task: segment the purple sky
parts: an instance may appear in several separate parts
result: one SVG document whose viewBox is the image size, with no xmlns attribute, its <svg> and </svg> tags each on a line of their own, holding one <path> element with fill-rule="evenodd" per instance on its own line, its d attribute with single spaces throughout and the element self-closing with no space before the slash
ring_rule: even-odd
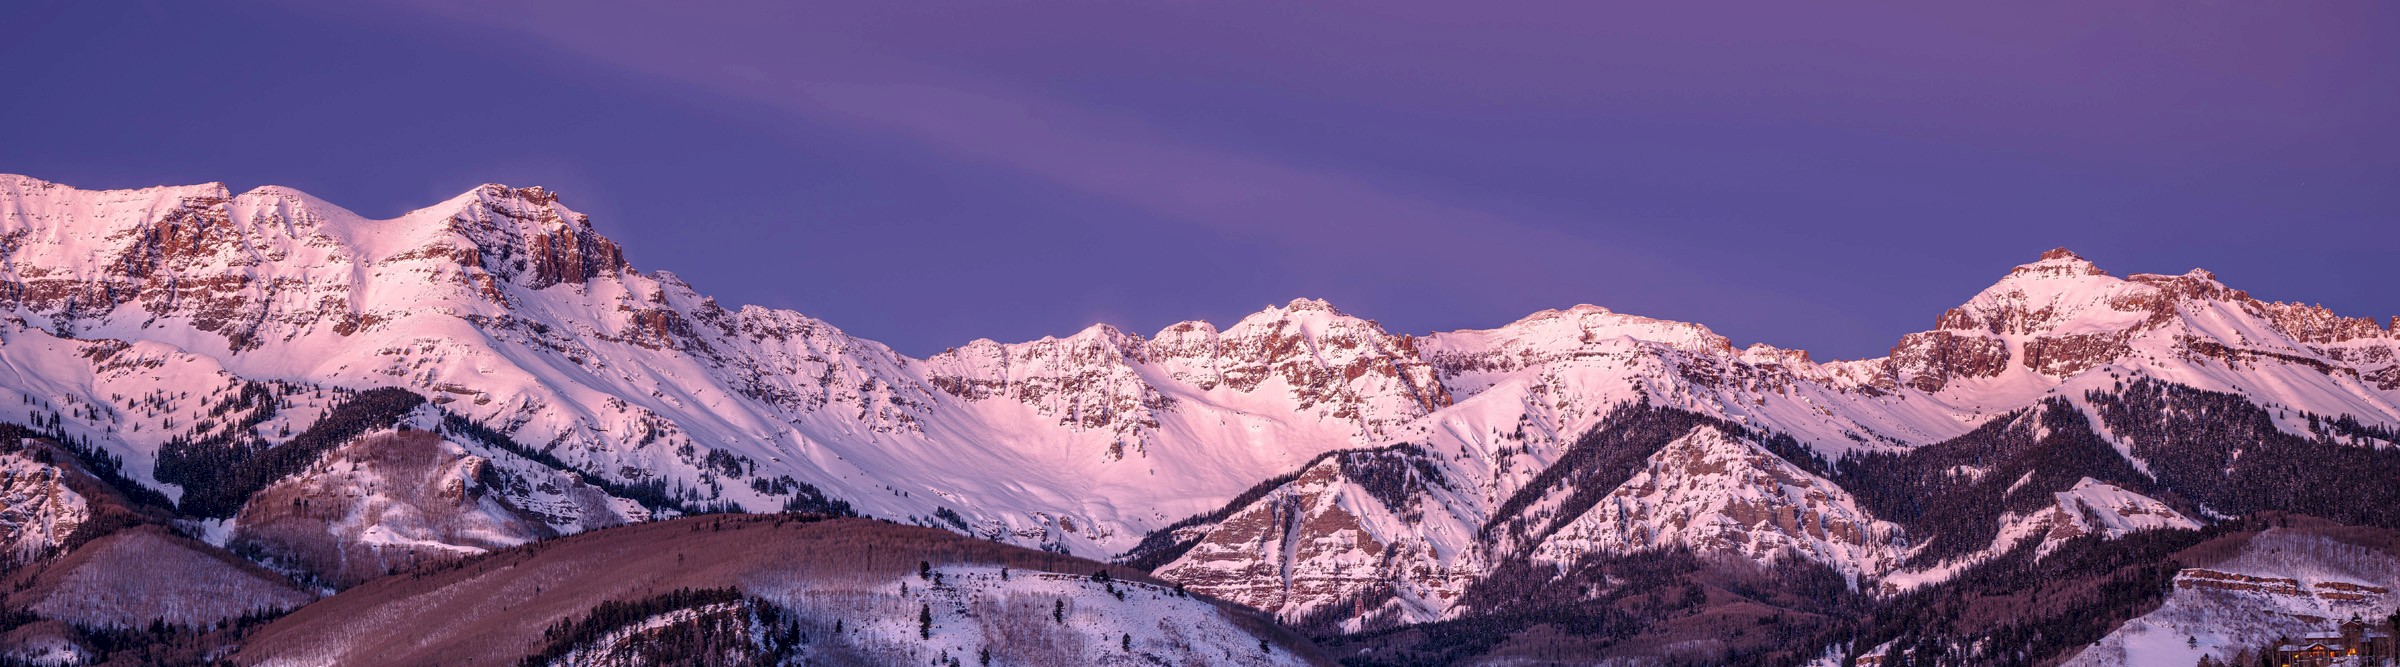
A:
<svg viewBox="0 0 2400 667">
<path fill-rule="evenodd" d="M 1992 8 L 1688 2 L 1628 11 L 1588 3 L 870 2 L 797 9 L 778 3 L 707 3 L 704 15 L 653 10 L 668 3 L 155 4 L 109 10 L 74 2 L 0 7 L 0 169 L 91 188 L 213 181 L 294 186 L 377 217 L 423 206 L 483 182 L 552 186 L 627 247 L 637 267 L 671 270 L 725 301 L 794 308 L 919 356 L 978 337 L 1024 340 L 1105 321 L 1145 334 L 1179 319 L 1230 320 L 1297 296 L 1318 296 L 1402 333 L 1500 325 L 1536 309 L 1584 303 L 1706 324 L 1736 340 L 1810 349 L 1821 359 L 1872 356 L 2045 248 L 2068 245 L 2119 274 L 2207 268 L 2264 298 L 2322 302 L 2350 315 L 2400 315 L 2400 5 L 2389 3 L 1992 3 Z"/>
</svg>

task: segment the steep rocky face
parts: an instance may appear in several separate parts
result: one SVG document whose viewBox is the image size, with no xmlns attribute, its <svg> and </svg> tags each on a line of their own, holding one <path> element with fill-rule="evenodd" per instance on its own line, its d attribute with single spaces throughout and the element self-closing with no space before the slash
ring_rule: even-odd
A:
<svg viewBox="0 0 2400 667">
<path fill-rule="evenodd" d="M 1888 357 L 1892 374 L 1918 390 L 1938 393 L 1954 378 L 1985 378 L 1997 376 L 2008 368 L 2011 354 L 2007 341 L 1983 332 L 1960 332 L 1937 330 L 1906 335 L 1893 349 Z"/>
<path fill-rule="evenodd" d="M 1152 360 L 1172 377 L 1185 378 L 1201 391 L 1223 388 L 1248 394 L 1272 383 L 1288 394 L 1298 410 L 1351 424 L 1364 436 L 1380 437 L 1396 426 L 1452 404 L 1452 399 L 1416 350 L 1414 338 L 1389 334 L 1376 322 L 1348 316 L 1321 300 L 1301 299 L 1252 315 L 1211 337 L 1204 328 L 1184 325 L 1173 343 L 1150 350 Z"/>
<path fill-rule="evenodd" d="M 1027 404 L 1040 416 L 1055 420 L 1059 426 L 1079 431 L 1098 431 L 1117 439 L 1113 442 L 1147 448 L 1160 425 L 1159 415 L 1174 404 L 1136 368 L 1147 360 L 1142 339 L 1101 324 L 1065 339 L 1050 338 L 1008 346 L 984 338 L 925 360 L 932 386 L 969 402 L 1000 398 Z M 1114 455 L 1122 457 L 1121 446 Z"/>
<path fill-rule="evenodd" d="M 1458 554 L 1458 543 L 1426 532 L 1459 535 L 1472 528 L 1446 513 L 1456 491 L 1420 449 L 1398 448 L 1337 453 L 1318 459 L 1293 478 L 1218 521 L 1192 530 L 1199 536 L 1183 555 L 1157 570 L 1163 578 L 1294 621 L 1358 629 L 1369 612 L 1419 617 L 1445 608 L 1461 594 L 1471 572 L 1446 561 Z"/>
<path fill-rule="evenodd" d="M 1303 299 L 1257 313 L 1222 331 L 1207 322 L 1178 322 L 1148 339 L 1099 324 L 1069 338 L 1006 345 L 982 339 L 926 360 L 930 382 L 949 394 L 972 401 L 1000 397 L 1024 403 L 1067 428 L 1108 433 L 1120 444 L 1149 448 L 1166 413 L 1187 402 L 1199 411 L 1239 409 L 1232 406 L 1267 404 L 1328 425 L 1362 443 L 1384 437 L 1396 427 L 1451 404 L 1450 396 L 1418 353 L 1413 338 L 1388 334 L 1375 322 L 1347 316 L 1323 301 Z"/>
<path fill-rule="evenodd" d="M 392 220 L 368 220 L 298 192 L 270 187 L 230 196 L 221 185 L 92 193 L 15 176 L 0 181 L 0 293 L 12 319 L 30 330 L 9 338 L 11 357 L 44 357 L 57 336 L 115 341 L 49 379 L 14 385 L 46 400 L 109 406 L 75 411 L 66 427 L 112 446 L 144 478 L 157 444 L 202 418 L 190 414 L 190 388 L 169 380 L 129 391 L 107 379 L 143 371 L 127 365 L 196 354 L 220 383 L 242 378 L 353 387 L 400 386 L 550 450 L 571 465 L 628 485 L 683 486 L 687 503 L 726 498 L 772 509 L 799 483 L 828 483 L 821 463 L 754 476 L 758 461 L 772 462 L 822 434 L 921 432 L 931 390 L 904 369 L 909 361 L 799 314 L 751 308 L 729 313 L 667 274 L 634 273 L 616 246 L 545 189 L 486 186 Z M 132 395 L 150 399 L 141 424 L 125 415 Z M 712 451 L 765 438 L 783 443 L 734 452 Z M 812 434 L 790 426 L 805 415 L 822 416 Z"/>
<path fill-rule="evenodd" d="M 1300 614 L 1354 595 L 1379 581 L 1381 560 L 1386 545 L 1367 532 L 1357 515 L 1343 506 L 1337 462 L 1326 461 L 1309 468 L 1284 491 L 1224 520 L 1179 561 L 1159 571 L 1164 576 L 1254 608 Z"/>
<path fill-rule="evenodd" d="M 30 451 L 0 453 L 0 548 L 9 560 L 20 562 L 47 556 L 64 547 L 68 539 L 92 515 L 87 501 L 66 485 L 62 469 L 39 460 Z"/>
<path fill-rule="evenodd" d="M 2036 262 L 2016 267 L 1999 282 L 1960 307 L 1945 314 L 1938 325 L 1943 329 L 1966 330 L 1978 329 L 2005 335 L 2028 335 L 2048 333 L 2088 312 L 2106 306 L 2109 295 L 2105 289 L 2095 290 L 2087 288 L 2114 283 L 2105 271 L 2071 251 L 2062 248 L 2044 252 Z"/>
<path fill-rule="evenodd" d="M 385 277 L 422 276 L 436 289 L 401 297 L 436 301 L 474 294 L 505 305 L 507 297 L 495 280 L 539 288 L 625 270 L 621 250 L 592 230 L 586 217 L 558 205 L 555 196 L 538 188 L 487 186 L 388 223 L 366 225 L 353 214 L 294 191 L 270 187 L 233 195 L 222 184 L 95 193 L 13 176 L 0 180 L 0 253 L 7 255 L 0 286 L 12 307 L 52 331 L 72 333 L 135 324 L 144 329 L 178 319 L 197 332 L 216 335 L 232 354 L 255 350 L 271 341 L 291 342 L 322 327 L 341 327 L 345 336 L 364 326 L 398 319 L 358 293 Z"/>
</svg>

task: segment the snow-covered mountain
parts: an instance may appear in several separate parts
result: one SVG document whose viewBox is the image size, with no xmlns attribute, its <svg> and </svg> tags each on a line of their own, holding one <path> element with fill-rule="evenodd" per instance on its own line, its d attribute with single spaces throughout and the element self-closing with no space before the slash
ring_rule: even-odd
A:
<svg viewBox="0 0 2400 667">
<path fill-rule="evenodd" d="M 676 501 L 775 510 L 797 495 L 823 494 L 874 516 L 960 524 L 977 533 L 1100 556 L 1123 550 L 1149 528 L 1205 508 L 1322 450 L 1362 441 L 1448 402 L 1402 338 L 1308 300 L 1261 313 L 1221 332 L 1203 322 L 1178 325 L 1151 341 L 1099 326 L 1070 338 L 1003 346 L 983 340 L 921 362 L 797 313 L 750 307 L 728 310 L 667 274 L 632 271 L 619 249 L 548 191 L 487 186 L 391 220 L 369 220 L 304 194 L 271 186 L 236 195 L 217 185 L 94 192 L 12 176 L 0 181 L 0 306 L 9 309 L 0 343 L 28 407 L 9 418 L 64 414 L 63 432 L 92 438 L 126 461 L 130 477 L 176 495 L 153 475 L 159 449 L 200 421 L 197 400 L 249 380 L 335 388 L 403 387 L 577 469 L 632 487 L 656 487 Z M 286 424 L 258 423 L 238 439 L 275 443 L 290 435 Z"/>
<path fill-rule="evenodd" d="M 2171 443 L 2128 433 L 2095 415 L 2136 377 L 2225 395 L 2273 414 L 2275 428 L 2298 437 L 2324 437 L 2311 415 L 2385 425 L 2400 423 L 2392 326 L 2335 316 L 2319 307 L 2258 301 L 2202 272 L 2115 278 L 2070 252 L 2054 249 L 1941 317 L 1933 331 L 1905 336 L 1884 359 L 1814 363 L 1801 353 L 1756 346 L 1739 350 L 1699 326 L 1646 320 L 1590 307 L 1541 313 L 1499 330 L 1435 334 L 1420 345 L 1458 402 L 1399 432 L 1424 484 L 1395 495 L 1370 492 L 1378 481 L 1341 476 L 1342 466 L 1320 464 L 1294 479 L 1160 534 L 1134 556 L 1163 575 L 1303 621 L 1325 609 L 1348 609 L 1351 629 L 1375 616 L 1424 622 L 1470 611 L 1452 606 L 1462 589 L 1511 558 L 1553 563 L 1671 544 L 1754 559 L 1795 556 L 1904 588 L 1940 580 L 1958 568 L 2042 536 L 2043 553 L 2072 536 L 2197 525 L 2188 514 L 2234 509 L 2172 505 L 2043 459 L 2081 452 L 2079 442 L 2105 443 L 2127 486 L 2192 485 L 2191 479 L 2159 480 L 2142 451 Z M 1922 506 L 1955 489 L 1987 484 L 1989 494 L 1957 502 L 1990 511 L 1967 533 L 1945 530 L 1949 544 L 1975 538 L 1977 549 L 1925 552 L 1932 528 L 1913 535 L 1859 505 L 1852 492 L 1891 492 L 1874 463 L 1887 457 L 1911 466 L 1956 459 L 1915 477 L 1948 479 L 1902 504 Z M 2047 467 L 2038 485 L 2032 468 L 2011 468 L 2003 480 L 1980 447 L 2014 448 Z M 1308 553 L 1284 545 L 1373 544 L 1371 551 Z M 2390 447 L 2387 430 L 2354 440 L 2366 447 Z M 1264 523 L 1250 517 L 1276 513 L 1290 520 Z"/>
<path fill-rule="evenodd" d="M 2197 489 L 2182 427 L 2122 410 L 2154 381 L 2251 405 L 2289 437 L 2378 449 L 2400 421 L 2400 342 L 2391 323 L 2338 316 L 2317 306 L 2259 301 L 2207 274 L 2113 276 L 2065 249 L 2042 254 L 1875 359 L 1817 362 L 1801 351 L 1734 343 L 1704 327 L 1574 305 L 1489 329 L 1410 335 L 1305 298 L 1224 325 L 1184 321 L 1148 337 L 1105 326 L 1019 344 L 980 340 L 919 360 L 796 312 L 721 304 L 663 271 L 636 271 L 619 248 L 549 190 L 488 185 L 389 220 L 372 220 L 285 187 L 233 193 L 218 184 L 100 192 L 0 175 L 0 385 L 23 395 L 0 413 L 122 459 L 124 476 L 190 507 L 216 542 L 316 531 L 347 538 L 286 548 L 342 559 L 365 543 L 416 553 L 474 550 L 710 506 L 848 510 L 1092 557 L 1118 556 L 1194 588 L 1299 620 L 1337 615 L 1347 627 L 1456 617 L 1471 586 L 1507 562 L 1570 564 L 1584 557 L 1669 546 L 1750 560 L 1805 559 L 1860 581 L 1924 583 L 2025 540 L 2185 526 L 2285 501 L 2211 496 Z M 408 389 L 431 404 L 372 424 L 308 435 L 349 397 L 380 386 Z M 193 464 L 302 448 L 308 465 L 228 487 Z M 74 512 L 60 496 L 15 518 L 15 548 L 40 549 Z M 1905 493 L 1977 493 L 1965 518 L 1910 510 L 1882 480 L 1906 478 Z M 335 516 L 243 502 L 338 493 L 362 497 Z M 2040 473 L 2001 461 L 2096 449 L 2112 458 Z M 9 494 L 45 494 L 38 478 L 10 477 Z M 372 435 L 406 422 L 435 436 Z"/>
</svg>

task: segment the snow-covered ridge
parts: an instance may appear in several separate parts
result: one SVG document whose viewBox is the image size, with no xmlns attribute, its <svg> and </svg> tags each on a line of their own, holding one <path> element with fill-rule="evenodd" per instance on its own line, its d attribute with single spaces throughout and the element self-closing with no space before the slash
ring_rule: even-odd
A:
<svg viewBox="0 0 2400 667">
<path fill-rule="evenodd" d="M 582 470 L 625 484 L 657 483 L 692 500 L 775 510 L 803 483 L 871 514 L 1100 557 L 1124 550 L 1149 531 L 1217 507 L 1247 487 L 1334 450 L 1409 442 L 1445 460 L 1479 462 L 1450 472 L 1460 508 L 1489 507 L 1506 498 L 1615 406 L 1638 398 L 1784 434 L 1824 454 L 1897 449 L 1960 435 L 1987 415 L 2104 379 L 2103 370 L 2144 373 L 2310 411 L 2399 424 L 2400 366 L 2390 328 L 2297 305 L 2259 303 L 2202 275 L 2114 278 L 2063 251 L 2021 268 L 1885 358 L 1827 362 L 1761 344 L 1742 349 L 1700 325 L 1642 318 L 1588 305 L 1534 314 L 1500 328 L 1412 335 L 1304 298 L 1226 325 L 1182 322 L 1146 337 L 1099 325 L 1069 336 L 1019 343 L 976 341 L 920 361 L 796 312 L 720 304 L 667 273 L 639 271 L 583 216 L 546 189 L 487 185 L 389 220 L 371 220 L 295 190 L 268 186 L 235 195 L 219 184 L 91 192 L 17 176 L 0 179 L 0 382 L 53 405 L 112 405 L 64 426 L 111 447 L 145 483 L 168 415 L 127 416 L 121 396 L 203 394 L 244 378 L 343 387 L 405 386 Z M 189 403 L 166 410 L 190 421 Z"/>
<path fill-rule="evenodd" d="M 2038 540 L 2036 556 L 2046 556 L 2067 540 L 2087 535 L 2099 535 L 2111 539 L 2136 531 L 2171 528 L 2198 529 L 2200 524 L 2156 499 L 2086 477 L 2068 490 L 2054 493 L 2056 504 L 2024 517 L 2007 517 L 1990 553 L 1995 555 L 2016 547 L 2019 542 L 2030 539 Z"/>
<path fill-rule="evenodd" d="M 1537 562 L 1570 563 L 1587 553 L 1623 553 L 1671 545 L 1687 546 L 1701 552 L 1730 554 L 1764 562 L 1782 558 L 1802 558 L 1830 564 L 1852 577 L 1886 572 L 1900 559 L 1906 542 L 1899 527 L 1868 515 L 1841 487 L 1805 472 L 1752 443 L 1704 426 L 1670 443 L 1651 458 L 1646 468 L 1593 508 L 1544 540 L 1532 553 Z"/>
</svg>

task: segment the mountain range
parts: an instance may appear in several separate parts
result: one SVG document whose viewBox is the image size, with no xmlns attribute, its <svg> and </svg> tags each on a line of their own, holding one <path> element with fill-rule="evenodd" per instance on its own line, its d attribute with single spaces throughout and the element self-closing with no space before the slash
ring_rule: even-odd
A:
<svg viewBox="0 0 2400 667">
<path fill-rule="evenodd" d="M 0 386 L 22 396 L 0 412 L 30 445 L 2 458 L 0 536 L 31 572 L 141 524 L 151 541 L 214 557 L 256 602 L 184 620 L 208 624 L 349 591 L 407 569 L 474 560 L 633 524 L 734 512 L 872 517 L 1151 573 L 1161 585 L 1260 611 L 1361 665 L 1633 655 L 1698 662 L 2052 664 L 2096 643 L 2164 598 L 2141 598 L 2098 626 L 2029 639 L 1983 626 L 1884 623 L 1911 601 L 1947 600 L 2045 568 L 2112 581 L 2157 576 L 2128 563 L 2264 534 L 2292 540 L 2290 520 L 2378 532 L 2400 526 L 2400 318 L 2348 318 L 2318 306 L 2259 300 L 2207 273 L 2113 275 L 2065 248 L 2042 253 L 1872 359 L 1817 361 L 1804 351 L 1735 343 L 1705 327 L 1576 305 L 1477 330 L 1400 334 L 1320 300 L 1297 299 L 1225 325 L 1184 321 L 1147 336 L 1106 326 L 1015 344 L 979 339 L 919 360 L 797 312 L 718 303 L 668 272 L 636 270 L 617 245 L 549 190 L 487 185 L 392 219 L 372 220 L 287 187 L 233 193 L 221 184 L 97 191 L 0 174 Z M 2310 612 L 2388 615 L 2400 601 L 2387 591 Z M 87 626 L 141 618 L 40 613 Z M 1728 639 L 1722 624 L 1777 629 Z"/>
</svg>

